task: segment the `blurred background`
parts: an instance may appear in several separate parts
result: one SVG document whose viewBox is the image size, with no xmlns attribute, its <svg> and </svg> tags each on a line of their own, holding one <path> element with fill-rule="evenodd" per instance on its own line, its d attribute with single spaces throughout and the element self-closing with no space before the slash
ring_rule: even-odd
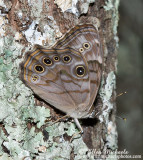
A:
<svg viewBox="0 0 143 160">
<path fill-rule="evenodd" d="M 118 136 L 119 147 L 119 151 L 126 149 L 131 154 L 138 155 L 142 155 L 143 160 L 143 0 L 120 0 L 120 4 L 119 11 L 120 15 L 119 26 L 118 30 L 120 42 L 119 43 L 118 62 L 117 85 L 117 92 L 118 94 L 127 90 L 127 94 L 117 98 L 117 115 L 121 117 L 125 117 L 127 119 L 126 122 L 117 118 Z"/>
</svg>

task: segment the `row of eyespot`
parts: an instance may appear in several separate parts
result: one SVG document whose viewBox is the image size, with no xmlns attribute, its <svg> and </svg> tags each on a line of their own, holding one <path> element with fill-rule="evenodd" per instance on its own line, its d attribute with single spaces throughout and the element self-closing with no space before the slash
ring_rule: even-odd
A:
<svg viewBox="0 0 143 160">
<path fill-rule="evenodd" d="M 88 43 L 83 43 L 83 48 L 80 48 L 79 51 L 79 52 L 83 52 L 85 47 L 86 50 L 87 48 L 88 50 L 90 48 L 90 44 Z M 69 55 L 65 55 L 64 57 L 63 55 L 63 62 L 68 63 L 71 61 L 71 57 Z M 52 65 L 52 61 L 48 58 L 44 58 L 43 61 L 44 64 L 48 65 Z M 53 59 L 53 60 L 57 62 L 61 59 L 57 56 L 54 56 Z"/>
<path fill-rule="evenodd" d="M 41 65 L 35 65 L 34 68 L 36 72 L 40 73 L 44 72 L 44 67 Z M 53 63 L 51 59 L 49 58 L 43 58 L 43 63 L 48 66 L 51 66 Z M 66 55 L 61 58 L 63 58 L 63 62 L 68 63 L 71 61 L 71 57 L 68 55 Z M 61 59 L 57 56 L 54 56 L 53 59 L 53 60 L 57 62 Z"/>
<path fill-rule="evenodd" d="M 76 71 L 78 76 L 84 76 L 85 72 L 85 70 L 84 66 L 80 66 L 82 65 L 76 67 Z M 43 73 L 45 69 L 44 68 L 42 65 L 35 65 L 34 67 L 35 71 L 39 73 Z"/>
<path fill-rule="evenodd" d="M 84 49 L 89 49 L 90 48 L 90 44 L 88 43 L 83 43 L 83 48 L 79 48 L 79 52 L 81 53 L 84 52 Z"/>
<path fill-rule="evenodd" d="M 86 71 L 85 72 L 85 67 L 81 65 L 77 66 L 76 67 L 75 72 L 76 70 L 76 75 L 79 77 L 83 77 L 85 75 Z M 34 75 L 32 78 L 33 81 L 35 82 L 39 79 L 37 75 Z M 44 68 L 40 65 L 35 65 L 35 69 L 36 67 L 42 67 L 39 69 L 43 69 L 42 70 L 40 73 L 44 72 Z M 39 68 L 37 68 L 37 69 L 38 69 Z M 38 70 L 38 72 L 39 72 L 39 71 Z"/>
<path fill-rule="evenodd" d="M 52 61 L 50 58 L 43 58 L 43 62 L 44 64 L 49 66 L 52 65 L 53 62 Z M 41 73 L 44 72 L 44 68 L 40 65 L 36 65 L 38 66 L 34 66 L 36 67 L 34 68 L 37 72 Z M 68 63 L 71 61 L 71 57 L 68 55 L 66 55 L 62 57 L 63 62 Z M 90 44 L 88 43 L 83 43 L 83 47 L 86 49 L 89 49 L 90 48 Z M 57 56 L 54 56 L 53 59 L 53 60 L 57 62 L 61 59 Z M 80 48 L 79 51 L 82 52 L 85 50 L 82 48 Z"/>
<path fill-rule="evenodd" d="M 50 58 L 43 58 L 43 63 L 46 65 L 50 65 L 48 66 L 52 65 L 53 62 L 52 61 Z M 66 55 L 62 57 L 63 62 L 68 63 L 71 61 L 71 57 L 68 55 Z M 60 60 L 59 56 L 54 56 L 53 59 L 54 61 L 58 62 Z"/>
<path fill-rule="evenodd" d="M 77 66 L 76 69 L 76 73 L 78 77 L 83 77 L 85 74 L 85 70 L 84 66 Z M 43 73 L 44 71 L 44 67 L 40 65 L 35 65 L 34 67 L 35 71 L 39 73 Z M 43 58 L 43 62 L 44 64 L 49 66 L 52 65 L 53 62 L 52 61 L 50 58 Z M 71 57 L 68 55 L 66 55 L 62 57 L 63 62 L 68 63 L 71 61 Z M 83 43 L 83 48 L 80 48 L 79 51 L 82 52 L 84 51 L 84 47 L 86 49 L 88 49 L 90 48 L 90 44 L 88 43 Z M 53 59 L 53 60 L 57 62 L 61 59 L 57 56 L 54 56 Z M 34 75 L 33 80 L 34 81 L 35 81 L 39 78 L 36 76 L 36 78 Z"/>
<path fill-rule="evenodd" d="M 52 65 L 53 62 L 52 61 L 50 58 L 43 58 L 43 62 L 44 64 L 49 66 Z M 71 57 L 68 55 L 66 55 L 62 57 L 63 62 L 68 63 L 71 61 Z M 88 43 L 83 43 L 83 47 L 86 49 L 89 49 L 90 48 L 90 44 Z M 54 61 L 58 62 L 60 60 L 59 56 L 54 56 L 53 59 Z M 80 48 L 79 51 L 82 52 L 85 50 L 82 48 Z M 38 70 L 37 69 L 37 71 L 38 71 Z"/>
</svg>

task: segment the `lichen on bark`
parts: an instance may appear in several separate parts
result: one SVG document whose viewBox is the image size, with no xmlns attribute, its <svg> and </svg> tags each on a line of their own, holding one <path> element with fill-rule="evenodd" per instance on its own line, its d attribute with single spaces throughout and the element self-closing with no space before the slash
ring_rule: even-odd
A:
<svg viewBox="0 0 143 160">
<path fill-rule="evenodd" d="M 28 158 L 61 160 L 68 159 L 82 160 L 94 159 L 93 149 L 104 151 L 108 147 L 114 151 L 117 146 L 116 138 L 117 139 L 115 119 L 110 117 L 109 115 L 114 108 L 114 102 L 108 102 L 104 103 L 104 101 L 110 100 L 115 88 L 116 52 L 117 40 L 118 4 L 119 0 L 102 1 L 86 0 L 70 0 L 67 7 L 61 8 L 58 0 L 56 2 L 47 0 L 43 1 L 33 0 L 24 1 L 20 0 L 4 1 L 0 1 L 0 8 L 1 12 L 0 17 L 0 74 L 0 111 L 0 159 L 11 159 L 24 159 Z M 103 72 L 102 84 L 99 94 L 100 99 L 103 101 L 103 106 L 108 109 L 102 112 L 99 118 L 100 122 L 97 121 L 91 125 L 86 122 L 82 121 L 84 131 L 84 135 L 77 134 L 71 142 L 70 141 L 71 136 L 75 133 L 78 133 L 78 130 L 73 122 L 69 120 L 66 122 L 58 122 L 52 125 L 50 125 L 43 130 L 40 128 L 47 122 L 51 124 L 50 117 L 53 113 L 56 116 L 55 112 L 48 105 L 43 102 L 38 102 L 38 105 L 35 105 L 35 97 L 30 89 L 23 84 L 19 77 L 19 65 L 22 61 L 25 52 L 29 50 L 36 43 L 41 45 L 50 46 L 54 44 L 57 38 L 64 34 L 69 29 L 75 25 L 81 23 L 92 23 L 96 26 L 97 18 L 100 23 L 99 31 L 101 36 L 101 40 L 103 44 L 103 49 L 105 57 Z M 95 120 L 91 120 L 90 123 Z"/>
</svg>

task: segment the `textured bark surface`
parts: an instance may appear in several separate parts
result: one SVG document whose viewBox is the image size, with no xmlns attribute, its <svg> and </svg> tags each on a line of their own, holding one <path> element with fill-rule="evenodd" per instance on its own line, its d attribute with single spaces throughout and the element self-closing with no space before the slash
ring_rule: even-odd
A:
<svg viewBox="0 0 143 160">
<path fill-rule="evenodd" d="M 117 36 L 118 14 L 118 8 L 119 0 L 106 0 L 76 1 L 72 0 L 62 1 L 55 0 L 57 1 L 46 0 L 42 1 L 34 0 L 30 1 L 24 0 L 18 0 L 6 1 L 2 0 L 0 3 L 1 16 L 0 14 L 0 23 L 1 27 L 0 32 L 1 55 L 0 60 L 0 87 L 2 92 L 0 93 L 1 101 L 0 107 L 1 111 L 0 116 L 0 127 L 1 131 L 0 138 L 0 159 L 7 158 L 9 155 L 11 159 L 23 159 L 27 157 L 30 159 L 68 159 L 72 160 L 91 159 L 97 158 L 94 151 L 101 151 L 102 153 L 107 150 L 114 151 L 117 147 L 117 136 L 115 120 L 115 83 L 116 81 L 115 76 L 117 60 L 116 60 L 118 40 Z M 74 26 L 83 23 L 91 23 L 98 26 L 100 36 L 103 48 L 104 56 L 103 72 L 101 85 L 99 93 L 95 102 L 95 106 L 100 113 L 93 119 L 85 119 L 80 121 L 84 130 L 84 134 L 82 136 L 78 134 L 72 142 L 69 142 L 73 134 L 79 132 L 71 119 L 67 119 L 49 126 L 43 130 L 41 128 L 49 118 L 51 122 L 53 122 L 63 115 L 62 113 L 57 110 L 50 107 L 35 95 L 23 84 L 19 78 L 19 65 L 25 52 L 30 49 L 32 45 L 37 44 L 48 46 L 53 45 L 57 38 L 61 37 L 65 33 Z"/>
</svg>

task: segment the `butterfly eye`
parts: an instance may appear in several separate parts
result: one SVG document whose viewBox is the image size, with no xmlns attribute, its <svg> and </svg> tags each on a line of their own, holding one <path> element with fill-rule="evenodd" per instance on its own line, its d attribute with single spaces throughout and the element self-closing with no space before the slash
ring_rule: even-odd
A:
<svg viewBox="0 0 143 160">
<path fill-rule="evenodd" d="M 81 53 L 85 50 L 82 48 L 80 48 L 79 51 Z"/>
<path fill-rule="evenodd" d="M 54 56 L 53 59 L 55 61 L 59 61 L 59 57 L 58 56 Z"/>
<path fill-rule="evenodd" d="M 77 66 L 76 69 L 76 75 L 79 77 L 83 77 L 85 74 L 85 67 L 83 66 Z"/>
<path fill-rule="evenodd" d="M 40 65 L 35 65 L 34 67 L 35 71 L 39 73 L 43 73 L 44 71 L 44 67 Z"/>
<path fill-rule="evenodd" d="M 88 43 L 84 43 L 83 46 L 85 49 L 89 49 L 90 48 L 90 44 Z"/>
<path fill-rule="evenodd" d="M 32 81 L 35 82 L 40 78 L 36 75 L 35 75 L 32 77 Z"/>
<path fill-rule="evenodd" d="M 43 58 L 43 62 L 44 64 L 49 66 L 52 65 L 52 60 L 49 58 Z"/>
<path fill-rule="evenodd" d="M 71 57 L 69 55 L 65 55 L 64 57 L 63 55 L 63 62 L 68 63 L 71 61 Z"/>
</svg>

